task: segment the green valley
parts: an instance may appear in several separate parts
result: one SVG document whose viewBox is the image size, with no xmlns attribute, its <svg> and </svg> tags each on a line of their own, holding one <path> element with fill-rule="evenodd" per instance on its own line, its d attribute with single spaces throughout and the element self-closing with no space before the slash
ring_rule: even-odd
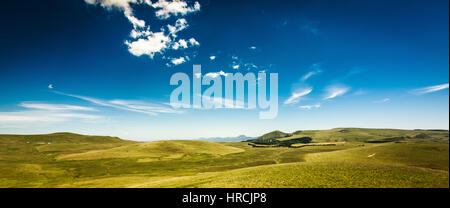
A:
<svg viewBox="0 0 450 208">
<path fill-rule="evenodd" d="M 449 187 L 449 132 L 445 130 L 414 130 L 337 128 L 328 130 L 308 130 L 289 133 L 275 131 L 244 142 L 216 142 L 185 140 L 142 142 L 129 141 L 114 137 L 81 135 L 69 133 L 59 133 L 44 135 L 0 135 L 0 187 L 288 187 L 292 188 L 307 187 Z"/>
</svg>

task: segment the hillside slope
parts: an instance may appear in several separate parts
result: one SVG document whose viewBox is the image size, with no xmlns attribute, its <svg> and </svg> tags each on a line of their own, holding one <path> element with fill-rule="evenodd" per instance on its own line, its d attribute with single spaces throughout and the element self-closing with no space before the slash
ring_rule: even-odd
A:
<svg viewBox="0 0 450 208">
<path fill-rule="evenodd" d="M 387 144 L 375 144 L 367 146 L 336 151 L 316 153 L 306 155 L 306 162 L 269 165 L 246 168 L 217 173 L 210 173 L 187 177 L 174 178 L 170 180 L 162 180 L 143 185 L 143 187 L 230 187 L 235 188 L 264 187 L 268 188 L 279 187 L 328 187 L 333 188 L 354 187 L 362 187 L 366 188 L 373 187 L 379 188 L 400 187 L 408 188 L 415 187 L 441 187 L 448 188 L 449 180 L 448 166 L 449 156 L 447 144 L 430 142 L 416 142 L 404 144 L 391 143 Z"/>
<path fill-rule="evenodd" d="M 128 141 L 113 137 L 88 136 L 66 133 L 43 135 L 0 135 L 0 187 L 449 187 L 449 156 L 448 131 L 372 129 L 343 128 L 317 131 L 298 131 L 291 134 L 277 132 L 271 135 L 283 136 L 283 140 L 290 140 L 295 137 L 312 137 L 314 145 L 296 146 L 296 148 L 276 147 L 255 148 L 245 142 L 163 141 L 152 142 L 148 143 Z M 330 140 L 331 146 L 316 146 Z"/>
<path fill-rule="evenodd" d="M 133 144 L 137 142 L 124 140 L 116 137 L 102 136 L 89 136 L 70 133 L 53 133 L 55 134 L 33 135 L 0 135 L 0 159 L 8 160 L 17 159 L 27 159 L 35 158 L 37 159 L 43 156 L 62 154 L 81 152 L 91 150 L 107 149 L 124 145 Z"/>
<path fill-rule="evenodd" d="M 104 150 L 91 151 L 83 153 L 71 154 L 59 156 L 57 159 L 64 160 L 90 160 L 110 158 L 126 158 L 145 157 L 157 159 L 160 158 L 178 158 L 185 155 L 194 154 L 226 155 L 227 154 L 242 152 L 244 151 L 243 149 L 222 145 L 224 144 L 202 141 L 188 141 L 179 140 L 175 141 L 158 141 L 147 143 L 142 143 L 130 145 Z"/>
<path fill-rule="evenodd" d="M 334 128 L 336 129 L 324 130 L 311 130 L 297 131 L 293 133 L 286 133 L 279 131 L 270 132 L 256 139 L 252 140 L 252 142 L 270 143 L 276 140 L 283 141 L 305 137 L 311 137 L 313 142 L 366 142 L 370 140 L 389 139 L 393 138 L 416 139 L 426 139 L 436 141 L 448 141 L 449 131 L 447 130 L 411 130 L 389 129 L 375 129 L 353 128 Z"/>
</svg>

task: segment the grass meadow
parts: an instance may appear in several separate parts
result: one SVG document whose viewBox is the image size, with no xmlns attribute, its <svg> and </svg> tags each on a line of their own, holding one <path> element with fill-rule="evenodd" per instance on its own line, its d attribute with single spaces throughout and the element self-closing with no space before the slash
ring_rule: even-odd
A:
<svg viewBox="0 0 450 208">
<path fill-rule="evenodd" d="M 176 140 L 172 141 L 140 142 L 128 141 L 113 137 L 87 136 L 68 133 L 60 133 L 45 135 L 0 135 L 0 187 L 159 187 L 256 187 L 317 188 L 328 187 L 332 188 L 355 187 L 366 188 L 417 187 L 421 188 L 432 187 L 449 188 L 449 154 L 448 131 L 339 128 L 329 130 L 296 132 L 292 137 L 307 136 L 313 138 L 313 143 L 332 143 L 334 146 L 303 146 L 299 148 L 277 147 L 256 148 L 251 146 L 246 142 L 216 142 Z M 385 138 L 403 138 L 391 140 Z"/>
</svg>

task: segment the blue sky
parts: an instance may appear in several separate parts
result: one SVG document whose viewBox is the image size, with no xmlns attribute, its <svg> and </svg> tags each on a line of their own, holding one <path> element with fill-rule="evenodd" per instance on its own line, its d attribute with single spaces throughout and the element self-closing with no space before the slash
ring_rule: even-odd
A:
<svg viewBox="0 0 450 208">
<path fill-rule="evenodd" d="M 0 133 L 18 133 L 22 134 L 62 132 L 118 136 L 129 139 L 144 140 L 246 135 L 255 136 L 277 129 L 289 132 L 302 129 L 326 129 L 338 127 L 399 128 L 405 129 L 424 128 L 449 129 L 449 25 L 448 0 L 425 1 L 265 1 L 167 1 L 107 0 L 33 1 L 26 4 L 7 0 L 0 8 L 0 23 L 2 27 L 0 54 Z M 168 84 L 173 73 L 182 72 L 192 75 L 192 64 L 201 64 L 203 73 L 214 72 L 241 73 L 265 71 L 278 74 L 279 115 L 274 119 L 262 120 L 258 118 L 258 110 L 226 109 L 199 110 L 189 109 L 174 109 L 167 105 L 170 94 L 175 87 Z M 132 31 L 140 32 L 140 36 L 133 37 Z"/>
</svg>

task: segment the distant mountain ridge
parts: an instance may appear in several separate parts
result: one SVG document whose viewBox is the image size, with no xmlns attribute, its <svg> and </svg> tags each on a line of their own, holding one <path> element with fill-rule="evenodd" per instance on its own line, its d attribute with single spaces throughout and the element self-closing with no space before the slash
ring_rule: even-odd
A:
<svg viewBox="0 0 450 208">
<path fill-rule="evenodd" d="M 240 135 L 236 137 L 219 137 L 201 138 L 197 139 L 197 140 L 213 142 L 240 142 L 255 139 L 255 137 L 249 137 L 245 135 Z"/>
</svg>

